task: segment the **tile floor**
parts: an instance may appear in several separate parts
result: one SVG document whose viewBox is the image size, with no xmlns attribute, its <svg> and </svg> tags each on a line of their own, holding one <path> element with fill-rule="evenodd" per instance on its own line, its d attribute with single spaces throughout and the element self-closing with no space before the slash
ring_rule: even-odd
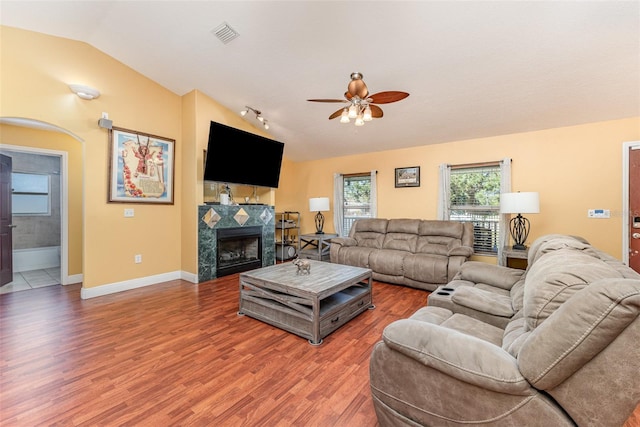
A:
<svg viewBox="0 0 640 427">
<path fill-rule="evenodd" d="M 25 271 L 18 273 L 14 272 L 13 277 L 13 281 L 1 287 L 0 288 L 0 294 L 4 294 L 14 292 L 60 284 L 61 271 L 59 267 L 39 270 Z"/>
</svg>

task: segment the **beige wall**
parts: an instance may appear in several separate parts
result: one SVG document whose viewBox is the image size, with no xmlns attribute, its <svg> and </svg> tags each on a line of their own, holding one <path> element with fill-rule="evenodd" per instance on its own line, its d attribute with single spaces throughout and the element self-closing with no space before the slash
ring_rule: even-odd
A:
<svg viewBox="0 0 640 427">
<path fill-rule="evenodd" d="M 115 126 L 157 135 L 176 140 L 175 188 L 181 188 L 182 176 L 181 151 L 181 98 L 87 44 L 6 27 L 0 27 L 1 52 L 0 117 L 24 117 L 48 122 L 71 131 L 85 140 L 83 144 L 73 141 L 72 153 L 82 152 L 82 161 L 70 164 L 71 174 L 76 174 L 79 168 L 83 168 L 82 184 L 70 183 L 71 200 L 83 199 L 84 212 L 82 220 L 76 217 L 70 218 L 70 274 L 77 273 L 76 261 L 82 258 L 83 287 L 91 287 L 180 270 L 180 222 L 181 191 L 176 191 L 174 205 L 170 206 L 107 203 L 108 148 L 109 140 L 107 131 L 98 127 L 97 122 L 103 112 L 108 112 Z M 41 137 L 37 142 L 27 136 L 29 129 L 15 128 L 10 131 L 22 136 L 14 138 L 19 144 L 51 146 L 58 137 L 56 133 L 40 132 Z M 67 86 L 72 83 L 85 84 L 99 89 L 102 94 L 99 98 L 91 101 L 83 100 L 72 93 Z M 78 257 L 74 229 L 83 221 L 83 255 Z M 135 218 L 123 218 L 123 207 L 134 207 Z M 143 254 L 142 264 L 134 264 L 134 254 Z M 3 126 L 2 141 L 6 136 L 5 130 L 12 126 Z M 78 195 L 80 184 L 84 194 Z"/>
<path fill-rule="evenodd" d="M 328 196 L 332 198 L 333 178 L 334 172 L 347 173 L 366 172 L 374 169 L 378 170 L 378 216 L 385 218 L 417 218 L 436 219 L 438 167 L 440 163 L 459 164 L 499 160 L 506 157 L 512 158 L 512 191 L 539 191 L 541 214 L 525 215 L 531 222 L 530 241 L 546 233 L 565 233 L 582 235 L 599 247 L 618 258 L 622 258 L 622 142 L 640 139 L 640 117 L 628 119 L 479 139 L 320 160 L 288 164 L 280 186 L 288 190 L 277 192 L 278 209 L 300 210 L 302 214 L 302 232 L 314 232 L 313 214 L 308 211 L 308 197 Z M 421 171 L 421 186 L 417 188 L 394 188 L 394 168 L 420 165 Z M 611 219 L 589 219 L 586 212 L 590 208 L 611 209 Z M 330 231 L 334 229 L 332 221 L 326 221 L 325 230 Z M 367 126 L 376 126 L 375 121 Z"/>
</svg>

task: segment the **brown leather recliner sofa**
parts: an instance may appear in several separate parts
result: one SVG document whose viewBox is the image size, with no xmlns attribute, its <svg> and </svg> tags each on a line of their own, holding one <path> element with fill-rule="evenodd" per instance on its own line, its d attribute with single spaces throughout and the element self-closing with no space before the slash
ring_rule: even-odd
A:
<svg viewBox="0 0 640 427">
<path fill-rule="evenodd" d="M 382 340 L 374 347 L 370 362 L 371 391 L 380 426 L 520 426 L 622 426 L 640 400 L 640 345 L 640 275 L 617 260 L 579 239 L 570 236 L 550 235 L 541 237 L 530 248 L 527 272 L 473 262 L 465 263 L 453 283 L 451 297 L 462 290 L 462 300 L 433 305 L 432 294 L 427 305 L 408 318 L 393 322 L 384 330 Z M 489 297 L 482 292 L 493 292 L 502 297 L 493 309 Z M 477 300 L 470 304 L 474 291 Z"/>
<path fill-rule="evenodd" d="M 377 218 L 356 220 L 351 228 L 349 237 L 331 239 L 330 260 L 334 263 L 371 268 L 373 279 L 433 291 L 440 285 L 448 283 L 457 273 L 462 265 L 473 253 L 473 224 L 464 222 L 413 219 L 383 219 Z"/>
</svg>

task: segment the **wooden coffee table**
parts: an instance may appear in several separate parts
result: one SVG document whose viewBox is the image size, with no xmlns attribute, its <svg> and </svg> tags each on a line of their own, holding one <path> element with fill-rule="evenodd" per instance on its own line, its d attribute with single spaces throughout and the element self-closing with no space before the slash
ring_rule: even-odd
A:
<svg viewBox="0 0 640 427">
<path fill-rule="evenodd" d="M 307 260 L 311 263 L 310 274 L 298 274 L 296 265 L 289 262 L 266 267 L 241 273 L 239 277 L 240 297 L 238 314 L 249 316 L 308 339 L 311 344 L 320 345 L 323 338 L 367 309 L 373 309 L 372 298 L 372 271 L 368 269 L 312 260 Z"/>
</svg>

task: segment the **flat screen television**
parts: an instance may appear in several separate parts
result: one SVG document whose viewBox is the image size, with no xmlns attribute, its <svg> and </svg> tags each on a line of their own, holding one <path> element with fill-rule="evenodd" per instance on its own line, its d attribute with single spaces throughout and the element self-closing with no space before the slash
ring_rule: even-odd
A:
<svg viewBox="0 0 640 427">
<path fill-rule="evenodd" d="M 280 142 L 212 121 L 211 120 L 204 174 L 204 181 L 211 181 L 276 188 L 278 187 L 284 147 L 284 143 Z"/>
</svg>

